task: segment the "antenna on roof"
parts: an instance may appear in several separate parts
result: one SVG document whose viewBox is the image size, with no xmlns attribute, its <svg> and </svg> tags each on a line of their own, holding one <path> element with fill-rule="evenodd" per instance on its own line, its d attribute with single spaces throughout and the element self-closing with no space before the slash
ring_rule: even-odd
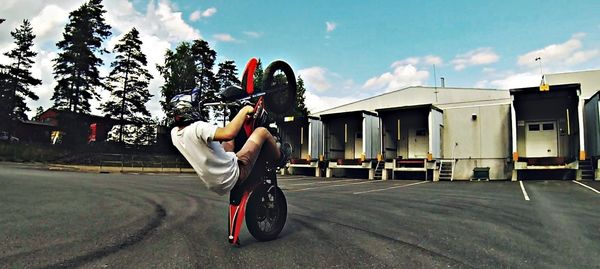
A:
<svg viewBox="0 0 600 269">
<path fill-rule="evenodd" d="M 535 60 L 537 62 L 539 62 L 540 72 L 541 77 L 541 81 L 540 85 L 546 85 L 545 77 L 543 73 L 542 66 L 542 61 L 541 57 L 536 57 Z"/>
<path fill-rule="evenodd" d="M 434 86 L 435 100 L 436 104 L 438 101 L 438 95 L 437 84 L 437 80 L 435 64 L 433 64 L 434 81 Z"/>
</svg>

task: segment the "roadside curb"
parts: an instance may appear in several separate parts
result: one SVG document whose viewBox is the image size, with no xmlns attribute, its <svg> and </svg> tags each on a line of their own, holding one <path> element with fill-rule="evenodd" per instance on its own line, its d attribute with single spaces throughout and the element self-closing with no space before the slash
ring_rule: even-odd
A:
<svg viewBox="0 0 600 269">
<path fill-rule="evenodd" d="M 172 168 L 150 167 L 124 167 L 102 166 L 70 165 L 52 164 L 48 164 L 48 170 L 53 171 L 65 171 L 82 172 L 105 173 L 194 173 L 194 170 L 191 168 Z"/>
</svg>

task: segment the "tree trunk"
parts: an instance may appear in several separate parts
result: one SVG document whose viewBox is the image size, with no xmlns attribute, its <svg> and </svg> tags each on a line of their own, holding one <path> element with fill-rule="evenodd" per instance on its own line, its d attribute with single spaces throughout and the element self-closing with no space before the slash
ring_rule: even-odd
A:
<svg viewBox="0 0 600 269">
<path fill-rule="evenodd" d="M 16 95 L 18 83 L 18 78 L 17 74 L 12 74 L 13 79 L 13 83 L 12 102 L 10 114 L 14 116 L 13 114 L 16 106 Z M 16 73 L 19 70 L 21 61 L 21 57 L 19 57 L 17 61 Z"/>
<path fill-rule="evenodd" d="M 120 127 L 120 136 L 119 140 L 122 144 L 123 140 L 123 134 L 124 126 L 123 122 L 124 120 L 125 104 L 126 92 L 128 81 L 128 77 L 130 66 L 130 61 L 131 53 L 132 52 L 128 51 L 128 57 L 126 62 L 127 66 L 125 73 L 125 78 L 123 87 L 122 102 L 121 111 L 121 115 L 120 120 L 121 118 Z"/>
</svg>

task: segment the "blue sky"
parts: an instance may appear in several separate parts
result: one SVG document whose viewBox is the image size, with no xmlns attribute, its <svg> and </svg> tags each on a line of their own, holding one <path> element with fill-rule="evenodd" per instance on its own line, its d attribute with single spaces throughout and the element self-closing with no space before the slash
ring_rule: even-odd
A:
<svg viewBox="0 0 600 269">
<path fill-rule="evenodd" d="M 316 111 L 335 105 L 412 85 L 434 85 L 433 67 L 435 63 L 437 77 L 445 76 L 447 86 L 468 87 L 503 88 L 530 86 L 537 84 L 540 77 L 539 64 L 533 60 L 541 56 L 544 73 L 575 71 L 600 68 L 600 1 L 444 1 L 263 1 L 105 0 L 108 21 L 113 27 L 113 36 L 106 44 L 112 47 L 122 33 L 135 26 L 141 31 L 151 63 L 161 63 L 165 49 L 175 47 L 179 42 L 196 38 L 205 38 L 218 53 L 218 61 L 234 60 L 241 69 L 250 57 L 257 56 L 267 63 L 275 59 L 287 60 L 306 81 L 308 105 L 311 110 Z M 45 1 L 23 0 L 9 0 L 0 9 L 0 14 L 6 14 L 7 21 L 0 26 L 0 48 L 4 53 L 12 41 L 8 33 L 19 20 L 26 18 L 33 20 L 41 53 L 37 73 L 43 77 L 44 85 L 40 89 L 44 97 L 52 96 L 51 59 L 55 54 L 55 47 L 66 22 L 66 14 L 81 4 L 81 0 L 51 0 Z M 151 85 L 153 92 L 157 95 L 149 105 L 155 114 L 159 114 L 158 91 L 161 81 L 157 78 Z M 33 104 L 46 107 L 50 104 L 42 100 Z M 107 66 L 111 59 L 109 54 L 106 58 Z"/>
</svg>

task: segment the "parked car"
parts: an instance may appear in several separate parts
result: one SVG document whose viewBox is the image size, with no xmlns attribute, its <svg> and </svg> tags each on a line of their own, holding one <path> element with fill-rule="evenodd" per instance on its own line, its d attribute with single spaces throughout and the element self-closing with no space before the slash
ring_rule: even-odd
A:
<svg viewBox="0 0 600 269">
<path fill-rule="evenodd" d="M 0 142 L 14 143 L 18 143 L 19 142 L 19 138 L 13 136 L 8 133 L 9 132 L 4 131 L 0 131 Z"/>
</svg>

